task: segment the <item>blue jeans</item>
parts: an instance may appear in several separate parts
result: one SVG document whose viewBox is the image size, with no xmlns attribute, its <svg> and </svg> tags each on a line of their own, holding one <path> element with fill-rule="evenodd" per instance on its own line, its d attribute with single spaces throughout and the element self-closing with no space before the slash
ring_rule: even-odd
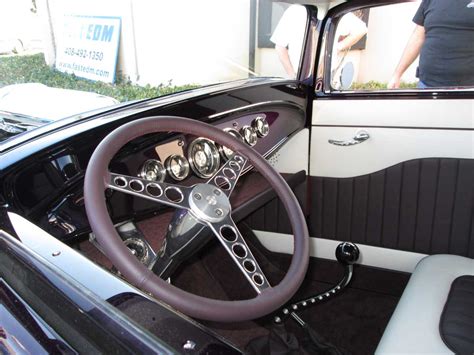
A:
<svg viewBox="0 0 474 355">
<path fill-rule="evenodd" d="M 425 83 L 420 80 L 417 85 L 417 88 L 420 89 L 427 89 L 428 87 Z"/>
</svg>

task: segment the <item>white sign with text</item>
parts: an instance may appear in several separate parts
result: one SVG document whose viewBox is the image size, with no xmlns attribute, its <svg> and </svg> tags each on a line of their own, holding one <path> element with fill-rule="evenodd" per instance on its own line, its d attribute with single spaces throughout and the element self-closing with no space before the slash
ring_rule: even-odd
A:
<svg viewBox="0 0 474 355">
<path fill-rule="evenodd" d="M 56 59 L 56 68 L 60 71 L 68 73 L 72 73 L 79 77 L 111 83 L 115 81 L 116 66 L 120 39 L 121 17 L 81 16 L 65 16 L 64 21 L 64 27 L 61 38 L 59 38 Z"/>
</svg>

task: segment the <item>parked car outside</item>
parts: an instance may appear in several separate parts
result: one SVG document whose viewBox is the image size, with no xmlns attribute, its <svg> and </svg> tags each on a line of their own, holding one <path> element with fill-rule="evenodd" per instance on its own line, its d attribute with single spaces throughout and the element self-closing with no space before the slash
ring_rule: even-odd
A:
<svg viewBox="0 0 474 355">
<path fill-rule="evenodd" d="M 10 85 L 0 88 L 0 110 L 34 116 L 53 121 L 81 113 L 98 109 L 114 105 L 119 103 L 116 99 L 94 93 L 56 88 L 48 87 L 42 84 L 36 83 L 27 83 L 23 84 Z M 27 99 L 28 105 L 24 104 Z"/>
</svg>

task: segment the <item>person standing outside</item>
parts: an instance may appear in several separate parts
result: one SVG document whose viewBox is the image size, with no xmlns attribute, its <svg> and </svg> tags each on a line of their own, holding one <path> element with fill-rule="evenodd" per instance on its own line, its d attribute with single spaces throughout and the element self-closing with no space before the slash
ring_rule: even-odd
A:
<svg viewBox="0 0 474 355">
<path fill-rule="evenodd" d="M 279 59 L 285 70 L 289 78 L 295 79 L 299 65 L 304 38 L 305 26 L 307 18 L 307 12 L 305 7 L 300 5 L 291 5 L 284 13 L 277 25 L 270 39 L 275 45 L 275 49 L 278 55 Z"/>
<path fill-rule="evenodd" d="M 400 87 L 401 77 L 411 64 L 420 56 L 419 64 L 416 75 L 419 79 L 418 88 L 474 86 L 474 1 L 468 0 L 422 0 L 413 20 L 416 26 L 410 38 L 388 85 L 388 89 L 395 89 Z"/>
</svg>

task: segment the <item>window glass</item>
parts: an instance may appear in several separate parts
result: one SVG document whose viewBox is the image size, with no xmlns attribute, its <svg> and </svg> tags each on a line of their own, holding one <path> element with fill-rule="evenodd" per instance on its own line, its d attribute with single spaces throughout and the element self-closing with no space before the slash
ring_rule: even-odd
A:
<svg viewBox="0 0 474 355">
<path fill-rule="evenodd" d="M 258 31 L 257 66 L 259 66 L 261 75 L 282 77 L 294 79 L 298 71 L 301 58 L 303 44 L 307 17 L 307 12 L 304 6 L 266 0 L 262 0 L 258 2 Z"/>
<path fill-rule="evenodd" d="M 446 88 L 474 88 L 474 1 L 469 0 L 451 1 L 424 1 L 419 1 L 376 7 L 354 11 L 335 19 L 336 25 L 335 35 L 331 52 L 330 66 L 331 86 L 333 90 L 384 90 Z"/>
<path fill-rule="evenodd" d="M 299 65 L 307 15 L 304 6 L 266 0 L 200 0 L 155 1 L 123 0 L 43 1 L 19 0 L 0 3 L 0 142 L 43 125 L 63 118 L 125 102 L 156 97 L 211 84 L 260 77 L 295 77 Z"/>
</svg>

